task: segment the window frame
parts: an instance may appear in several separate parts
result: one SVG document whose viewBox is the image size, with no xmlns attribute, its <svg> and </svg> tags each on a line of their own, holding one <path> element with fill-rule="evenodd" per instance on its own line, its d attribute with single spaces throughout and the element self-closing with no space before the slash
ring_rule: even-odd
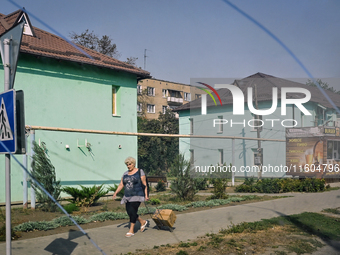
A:
<svg viewBox="0 0 340 255">
<path fill-rule="evenodd" d="M 137 103 L 137 112 L 139 112 L 139 113 L 143 111 L 143 104 L 141 103 Z"/>
<path fill-rule="evenodd" d="M 137 85 L 137 94 L 142 94 L 142 85 Z"/>
<path fill-rule="evenodd" d="M 184 93 L 184 100 L 187 101 L 191 101 L 191 93 L 185 92 Z"/>
<path fill-rule="evenodd" d="M 166 105 L 162 105 L 162 110 L 163 114 L 165 114 L 167 109 L 168 109 L 168 106 Z"/>
<path fill-rule="evenodd" d="M 162 89 L 162 96 L 163 98 L 167 98 L 168 96 L 168 90 L 166 89 Z"/>
<path fill-rule="evenodd" d="M 155 110 L 155 105 L 153 104 L 147 104 L 147 113 L 152 113 L 153 115 L 156 111 Z M 152 107 L 153 111 L 149 111 L 149 108 Z"/>
<path fill-rule="evenodd" d="M 332 160 L 340 160 L 340 140 L 327 140 L 327 150 L 326 148 L 327 156 L 327 160 L 331 159 Z M 332 142 L 332 147 L 333 148 L 329 148 L 329 143 Z M 330 151 L 329 151 L 330 149 L 332 150 L 331 153 L 331 157 L 328 155 L 330 155 Z M 335 157 L 335 152 L 336 154 L 337 157 Z"/>
<path fill-rule="evenodd" d="M 116 86 L 112 86 L 112 116 L 117 116 L 117 88 Z"/>
<path fill-rule="evenodd" d="M 155 87 L 149 87 L 148 85 L 147 90 L 147 95 L 150 96 L 155 96 Z M 151 94 L 150 92 L 151 90 Z"/>
</svg>

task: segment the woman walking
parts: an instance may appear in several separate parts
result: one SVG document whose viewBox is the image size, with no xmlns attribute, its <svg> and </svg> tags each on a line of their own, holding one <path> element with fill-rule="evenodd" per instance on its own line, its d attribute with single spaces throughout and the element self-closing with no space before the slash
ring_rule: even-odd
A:
<svg viewBox="0 0 340 255">
<path fill-rule="evenodd" d="M 128 171 L 125 172 L 117 189 L 113 195 L 113 199 L 115 199 L 117 194 L 120 192 L 123 187 L 125 187 L 124 196 L 121 201 L 121 204 L 126 204 L 126 211 L 130 218 L 130 228 L 129 232 L 124 236 L 129 237 L 134 236 L 134 227 L 137 220 L 140 222 L 141 226 L 140 231 L 143 232 L 148 224 L 148 220 L 143 220 L 138 214 L 138 209 L 141 203 L 148 200 L 147 188 L 146 183 L 146 179 L 144 171 L 135 167 L 136 161 L 133 157 L 128 157 L 125 161 Z M 145 189 L 143 190 L 142 184 L 144 185 Z"/>
</svg>

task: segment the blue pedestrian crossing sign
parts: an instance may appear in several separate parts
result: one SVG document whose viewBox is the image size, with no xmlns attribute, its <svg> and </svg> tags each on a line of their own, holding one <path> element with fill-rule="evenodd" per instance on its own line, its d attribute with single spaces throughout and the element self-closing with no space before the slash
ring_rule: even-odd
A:
<svg viewBox="0 0 340 255">
<path fill-rule="evenodd" d="M 16 108 L 15 110 L 16 105 L 15 101 L 16 97 L 16 93 L 14 89 L 6 91 L 0 94 L 0 142 L 1 140 L 0 147 L 0 153 L 8 153 L 7 149 L 1 144 L 3 143 L 11 153 L 16 153 Z"/>
</svg>

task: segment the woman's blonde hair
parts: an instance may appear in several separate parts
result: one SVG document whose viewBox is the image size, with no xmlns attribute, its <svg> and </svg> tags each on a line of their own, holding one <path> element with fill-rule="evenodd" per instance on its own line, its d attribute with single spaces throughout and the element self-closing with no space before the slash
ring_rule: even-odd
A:
<svg viewBox="0 0 340 255">
<path fill-rule="evenodd" d="M 129 158 L 126 158 L 124 162 L 125 164 L 132 163 L 134 165 L 136 165 L 136 159 L 132 157 L 127 157 Z"/>
</svg>

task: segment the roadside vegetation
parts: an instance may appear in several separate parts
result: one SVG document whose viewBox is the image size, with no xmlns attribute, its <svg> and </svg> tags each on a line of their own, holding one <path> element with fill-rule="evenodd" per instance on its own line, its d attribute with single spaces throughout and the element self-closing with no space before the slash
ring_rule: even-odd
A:
<svg viewBox="0 0 340 255">
<path fill-rule="evenodd" d="M 317 213 L 304 212 L 306 213 L 279 217 L 249 223 L 245 222 L 235 225 L 232 223 L 228 229 L 221 229 L 218 234 L 212 233 L 208 233 L 204 236 L 197 239 L 175 244 L 168 244 L 154 247 L 148 250 L 139 250 L 134 254 L 183 254 L 261 254 L 276 254 L 280 255 L 297 254 L 311 254 L 327 244 L 331 246 L 334 245 L 334 241 L 340 241 L 340 219 L 335 217 L 330 217 Z"/>
<path fill-rule="evenodd" d="M 310 178 L 300 179 L 284 178 L 280 178 L 264 179 L 256 180 L 253 178 L 246 178 L 243 184 L 240 185 L 235 188 L 235 192 L 258 193 L 276 193 L 299 192 L 322 192 L 328 190 L 331 188 L 329 184 L 326 185 L 325 179 Z"/>
<path fill-rule="evenodd" d="M 222 205 L 235 204 L 242 201 L 257 201 L 262 198 L 255 196 L 232 196 L 227 199 L 217 199 L 199 200 L 203 198 L 198 197 L 194 198 L 198 201 L 184 201 L 180 204 L 175 203 L 176 197 L 170 194 L 169 195 L 163 194 L 165 195 L 158 195 L 157 198 L 152 198 L 147 207 L 139 207 L 139 215 L 152 214 L 158 209 L 170 209 L 177 212 L 185 211 L 194 208 L 222 206 Z M 123 206 L 122 206 L 110 211 L 94 212 L 86 214 L 87 211 L 83 211 L 82 215 L 77 215 L 79 211 L 74 211 L 74 215 L 72 216 L 78 224 L 84 224 L 92 222 L 114 220 L 127 219 L 129 218 Z M 72 221 L 66 216 L 62 216 L 48 221 L 47 220 L 41 221 L 28 221 L 15 226 L 14 231 L 26 232 L 33 231 L 44 231 L 61 227 L 74 225 Z M 152 205 L 157 203 L 157 208 Z M 69 204 L 64 207 L 71 205 Z M 105 209 L 103 205 L 103 209 Z"/>
</svg>

